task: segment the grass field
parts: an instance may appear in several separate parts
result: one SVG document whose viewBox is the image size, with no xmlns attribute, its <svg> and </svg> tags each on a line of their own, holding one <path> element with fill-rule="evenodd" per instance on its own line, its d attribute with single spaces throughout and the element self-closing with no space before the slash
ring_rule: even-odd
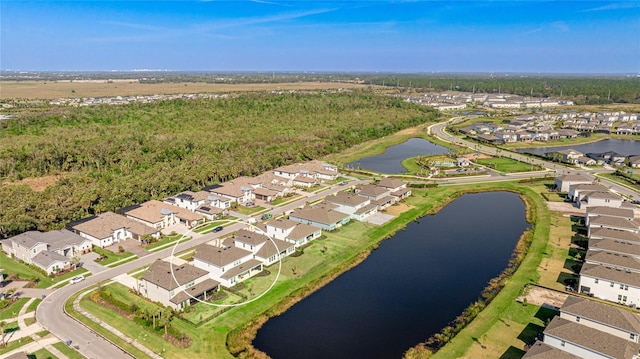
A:
<svg viewBox="0 0 640 359">
<path fill-rule="evenodd" d="M 84 357 L 76 351 L 68 346 L 64 343 L 60 342 L 56 343 L 55 342 L 52 346 L 54 347 L 65 355 L 70 359 L 84 359 Z"/>
<path fill-rule="evenodd" d="M 138 257 L 130 252 L 114 253 L 114 252 L 97 247 L 93 247 L 93 251 L 107 258 L 99 262 L 100 265 L 106 266 L 112 263 L 116 262 L 132 257 L 131 261 L 132 260 Z M 124 261 L 120 263 L 121 265 Z"/>
<path fill-rule="evenodd" d="M 532 165 L 509 158 L 503 157 L 497 157 L 493 158 L 489 158 L 479 159 L 475 160 L 478 164 L 486 166 L 494 169 L 500 172 L 509 173 L 523 172 L 539 170 L 542 169 L 538 166 Z"/>
<path fill-rule="evenodd" d="M 0 93 L 0 99 L 46 99 L 80 97 L 95 97 L 141 95 L 189 93 L 216 93 L 283 90 L 319 90 L 345 88 L 365 88 L 365 85 L 349 83 L 305 82 L 295 83 L 270 83 L 248 84 L 218 84 L 191 82 L 177 83 L 142 84 L 136 81 L 124 82 L 119 81 L 110 83 L 106 81 L 82 82 L 6 81 L 0 82 L 2 89 Z"/>
</svg>

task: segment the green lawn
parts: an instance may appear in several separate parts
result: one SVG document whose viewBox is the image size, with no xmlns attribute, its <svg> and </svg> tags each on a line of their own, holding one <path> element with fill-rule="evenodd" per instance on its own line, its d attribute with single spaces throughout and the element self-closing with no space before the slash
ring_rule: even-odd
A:
<svg viewBox="0 0 640 359">
<path fill-rule="evenodd" d="M 280 205 L 284 203 L 288 203 L 288 202 L 297 200 L 297 199 L 301 198 L 301 195 L 290 195 L 292 196 L 283 197 L 279 197 L 272 201 L 271 203 L 273 207 Z"/>
<path fill-rule="evenodd" d="M 33 300 L 33 301 L 29 306 L 26 311 L 27 313 L 35 311 L 37 307 L 40 303 L 42 300 L 38 298 L 37 298 Z"/>
<path fill-rule="evenodd" d="M 144 248 L 149 251 L 153 251 L 158 249 L 162 249 L 166 246 L 171 244 L 175 244 L 178 240 L 181 243 L 190 240 L 191 238 L 187 236 L 181 235 L 183 234 L 179 234 L 174 236 L 163 236 L 162 239 L 149 245 Z M 203 232 L 198 232 L 201 233 Z"/>
<path fill-rule="evenodd" d="M 250 216 L 261 211 L 266 210 L 266 208 L 259 206 L 247 207 L 243 205 L 240 205 L 236 208 L 232 210 L 234 211 L 244 215 Z"/>
<path fill-rule="evenodd" d="M 44 348 L 43 348 L 29 355 L 29 358 L 34 359 L 56 359 L 58 358 Z"/>
<path fill-rule="evenodd" d="M 26 303 L 29 299 L 30 298 L 19 298 L 18 300 L 11 304 L 6 308 L 0 311 L 0 320 L 5 320 L 17 316 L 20 310 Z"/>
<path fill-rule="evenodd" d="M 32 279 L 38 280 L 35 288 L 45 288 L 54 285 L 62 280 L 78 275 L 87 271 L 85 268 L 79 268 L 71 272 L 67 272 L 62 275 L 52 277 L 46 276 L 44 272 L 31 267 L 23 263 L 18 262 L 8 257 L 5 253 L 0 251 L 0 262 L 4 271 L 4 275 L 8 277 L 11 274 L 16 274 L 20 280 L 24 280 L 28 281 Z"/>
<path fill-rule="evenodd" d="M 508 173 L 523 172 L 541 170 L 542 168 L 536 165 L 532 165 L 509 158 L 503 157 L 496 158 L 492 158 L 478 159 L 474 162 L 492 168 L 500 172 Z"/>
<path fill-rule="evenodd" d="M 54 347 L 65 355 L 70 359 L 84 359 L 84 357 L 75 350 L 65 344 L 66 343 L 59 342 L 52 344 L 53 348 Z"/>
<path fill-rule="evenodd" d="M 29 343 L 33 342 L 33 339 L 30 337 L 24 337 L 14 341 L 10 342 L 6 347 L 0 349 L 0 355 L 11 351 Z"/>
<path fill-rule="evenodd" d="M 117 262 L 123 260 L 118 264 L 123 264 L 127 261 L 133 260 L 139 257 L 129 252 L 117 253 L 104 249 L 97 247 L 93 247 L 93 251 L 107 258 L 98 263 L 106 267 L 112 263 Z M 127 259 L 125 262 L 124 260 Z"/>
</svg>

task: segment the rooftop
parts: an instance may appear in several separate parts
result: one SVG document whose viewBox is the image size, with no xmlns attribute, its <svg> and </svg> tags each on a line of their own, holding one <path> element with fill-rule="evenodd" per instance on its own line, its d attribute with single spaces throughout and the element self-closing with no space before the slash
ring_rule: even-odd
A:
<svg viewBox="0 0 640 359">
<path fill-rule="evenodd" d="M 141 279 L 157 285 L 167 290 L 172 290 L 209 274 L 207 271 L 200 269 L 188 264 L 180 264 L 182 265 L 173 264 L 173 267 L 169 262 L 161 260 L 156 260 L 149 268 L 142 277 Z"/>
</svg>

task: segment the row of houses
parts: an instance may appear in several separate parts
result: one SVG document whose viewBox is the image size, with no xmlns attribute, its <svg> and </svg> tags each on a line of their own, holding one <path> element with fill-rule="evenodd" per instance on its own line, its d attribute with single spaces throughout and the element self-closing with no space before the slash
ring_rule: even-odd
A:
<svg viewBox="0 0 640 359">
<path fill-rule="evenodd" d="M 640 315 L 627 309 L 595 301 L 590 299 L 573 296 L 568 296 L 559 311 L 559 315 L 554 317 L 543 332 L 543 339 L 534 343 L 527 351 L 522 359 L 576 359 L 580 358 L 607 359 L 636 359 L 640 357 L 640 345 L 638 339 L 640 335 Z"/>
<path fill-rule="evenodd" d="M 569 106 L 573 105 L 573 101 L 568 101 L 550 98 L 537 98 L 525 97 L 517 95 L 506 94 L 468 93 L 454 92 L 456 93 L 429 93 L 418 96 L 404 96 L 405 101 L 432 106 L 440 110 L 457 110 L 466 108 L 468 103 L 478 103 L 491 108 L 523 109 L 524 108 L 541 108 L 561 106 Z"/>
<path fill-rule="evenodd" d="M 609 151 L 600 153 L 582 153 L 573 149 L 566 149 L 548 153 L 546 155 L 559 161 L 572 164 L 595 165 L 600 165 L 607 164 L 617 166 L 627 166 L 635 168 L 640 168 L 640 155 L 634 155 L 626 156 L 613 151 Z"/>
<path fill-rule="evenodd" d="M 173 267 L 181 270 L 181 275 L 171 274 L 170 266 L 167 261 L 159 261 L 153 264 L 141 278 L 137 288 L 140 294 L 152 300 L 177 309 L 190 305 L 196 300 L 204 300 L 222 287 L 229 288 L 263 271 L 263 269 L 294 253 L 296 249 L 309 243 L 322 235 L 322 230 L 335 230 L 353 219 L 362 220 L 370 215 L 412 194 L 403 181 L 385 178 L 376 185 L 368 185 L 358 188 L 356 193 L 340 192 L 331 196 L 327 196 L 323 202 L 316 205 L 299 208 L 290 213 L 288 218 L 273 218 L 262 224 L 247 227 L 236 232 L 230 237 L 223 240 L 218 239 L 202 244 L 195 248 L 195 252 L 191 263 L 177 264 Z"/>
<path fill-rule="evenodd" d="M 63 231 L 40 232 L 31 231 L 3 240 L 1 244 L 3 251 L 14 258 L 39 267 L 50 274 L 71 268 L 71 259 L 80 254 L 91 250 L 92 246 L 104 248 L 126 240 L 132 239 L 142 242 L 160 238 L 162 229 L 175 225 L 181 225 L 191 229 L 204 221 L 214 219 L 227 214 L 228 210 L 234 205 L 246 203 L 257 199 L 269 201 L 292 192 L 296 186 L 303 187 L 311 187 L 325 180 L 335 180 L 338 175 L 337 167 L 320 161 L 311 162 L 283 166 L 253 178 L 243 177 L 232 180 L 199 192 L 186 191 L 162 201 L 154 200 L 121 209 L 120 213 L 108 212 L 68 223 Z M 76 243 L 69 247 L 66 243 Z"/>
</svg>

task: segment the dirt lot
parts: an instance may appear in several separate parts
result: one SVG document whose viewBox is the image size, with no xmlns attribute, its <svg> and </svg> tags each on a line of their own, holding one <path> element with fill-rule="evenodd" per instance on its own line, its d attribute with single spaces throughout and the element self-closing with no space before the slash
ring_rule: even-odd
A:
<svg viewBox="0 0 640 359">
<path fill-rule="evenodd" d="M 412 208 L 412 207 L 404 203 L 397 203 L 385 209 L 385 212 L 396 217 L 400 214 L 401 214 L 407 211 Z"/>
<path fill-rule="evenodd" d="M 47 176 L 35 178 L 26 178 L 19 181 L 13 182 L 2 182 L 2 185 L 20 185 L 25 184 L 29 186 L 33 191 L 40 192 L 45 190 L 49 186 L 54 184 L 63 177 L 55 174 L 54 176 Z"/>
<path fill-rule="evenodd" d="M 579 208 L 570 203 L 562 202 L 546 202 L 549 209 L 553 211 L 557 211 L 562 212 L 566 214 L 576 214 L 584 216 L 586 212 L 584 208 Z"/>
<path fill-rule="evenodd" d="M 527 290 L 526 295 L 516 299 L 520 302 L 523 302 L 525 297 L 527 299 L 527 303 L 539 306 L 542 306 L 560 308 L 568 296 L 568 294 L 556 291 L 535 286 L 529 286 Z"/>
<path fill-rule="evenodd" d="M 110 82 L 104 81 L 81 82 L 5 81 L 0 82 L 1 89 L 0 94 L 0 99 L 46 99 L 80 97 L 95 97 L 186 93 L 219 93 L 253 91 L 266 91 L 315 90 L 347 88 L 364 88 L 365 85 L 350 83 L 335 83 L 311 82 L 289 83 L 243 84 L 218 84 L 190 82 L 186 83 L 175 83 L 143 84 L 133 80 L 129 82 L 117 81 Z"/>
</svg>

